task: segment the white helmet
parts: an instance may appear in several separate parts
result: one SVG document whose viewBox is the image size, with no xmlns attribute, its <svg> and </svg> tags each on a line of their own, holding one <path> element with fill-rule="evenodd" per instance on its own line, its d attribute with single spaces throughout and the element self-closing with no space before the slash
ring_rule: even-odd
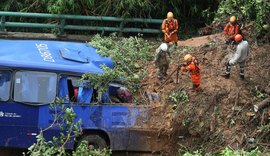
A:
<svg viewBox="0 0 270 156">
<path fill-rule="evenodd" d="M 166 43 L 162 43 L 160 46 L 161 50 L 163 51 L 167 51 L 168 49 L 168 45 Z"/>
</svg>

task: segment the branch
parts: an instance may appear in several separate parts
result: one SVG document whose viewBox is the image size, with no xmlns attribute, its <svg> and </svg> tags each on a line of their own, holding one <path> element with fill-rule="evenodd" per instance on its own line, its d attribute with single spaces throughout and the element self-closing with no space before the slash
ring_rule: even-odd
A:
<svg viewBox="0 0 270 156">
<path fill-rule="evenodd" d="M 260 110 L 265 108 L 269 106 L 270 102 L 270 97 L 267 98 L 261 102 L 255 105 L 254 106 L 254 111 L 257 112 Z"/>
</svg>

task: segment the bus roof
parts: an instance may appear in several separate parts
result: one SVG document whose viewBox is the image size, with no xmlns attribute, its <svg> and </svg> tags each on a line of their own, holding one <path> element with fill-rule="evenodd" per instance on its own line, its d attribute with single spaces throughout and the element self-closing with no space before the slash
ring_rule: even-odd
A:
<svg viewBox="0 0 270 156">
<path fill-rule="evenodd" d="M 79 73 L 81 74 L 86 73 L 102 73 L 103 71 L 100 67 L 101 64 L 104 64 L 113 69 L 113 63 L 111 59 L 107 57 L 100 56 L 92 46 L 86 43 L 71 42 L 57 41 L 33 40 L 0 40 L 0 67 L 6 67 L 26 69 L 37 70 L 44 70 L 64 72 Z"/>
</svg>

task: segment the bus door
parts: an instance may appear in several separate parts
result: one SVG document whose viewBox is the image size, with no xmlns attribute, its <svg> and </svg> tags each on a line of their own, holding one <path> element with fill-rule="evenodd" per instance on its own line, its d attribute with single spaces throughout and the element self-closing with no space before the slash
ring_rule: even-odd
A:
<svg viewBox="0 0 270 156">
<path fill-rule="evenodd" d="M 65 123 L 59 120 L 58 119 L 55 123 L 55 119 L 54 116 L 63 116 L 65 112 L 65 109 L 68 108 L 72 107 L 76 114 L 77 118 L 77 120 L 82 119 L 82 120 L 87 118 L 87 116 L 86 116 L 89 112 L 89 106 L 91 99 L 92 92 L 90 92 L 94 89 L 83 89 L 84 87 L 80 85 L 79 81 L 80 77 L 68 76 L 64 75 L 60 75 L 58 81 L 57 93 L 57 97 L 62 100 L 63 103 L 60 103 L 56 104 L 54 108 L 48 107 L 40 107 L 39 114 L 39 118 L 38 125 L 40 129 L 45 129 L 48 127 L 52 127 L 43 132 L 43 134 L 46 139 L 50 140 L 54 137 L 60 136 L 60 132 L 66 133 L 65 132 L 65 131 L 60 128 L 61 126 L 65 127 Z M 74 142 L 72 141 L 65 146 L 69 149 L 73 148 Z M 87 103 L 89 104 L 84 106 L 83 105 L 77 106 L 78 103 L 82 104 Z"/>
</svg>

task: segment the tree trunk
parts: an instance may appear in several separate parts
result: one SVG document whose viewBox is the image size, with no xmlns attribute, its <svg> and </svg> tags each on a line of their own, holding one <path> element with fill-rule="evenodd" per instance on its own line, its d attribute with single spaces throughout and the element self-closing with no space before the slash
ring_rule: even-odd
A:
<svg viewBox="0 0 270 156">
<path fill-rule="evenodd" d="M 262 109 L 267 108 L 265 107 L 269 106 L 270 102 L 270 97 L 267 98 L 261 102 L 255 105 L 254 106 L 254 111 L 257 112 Z"/>
</svg>

